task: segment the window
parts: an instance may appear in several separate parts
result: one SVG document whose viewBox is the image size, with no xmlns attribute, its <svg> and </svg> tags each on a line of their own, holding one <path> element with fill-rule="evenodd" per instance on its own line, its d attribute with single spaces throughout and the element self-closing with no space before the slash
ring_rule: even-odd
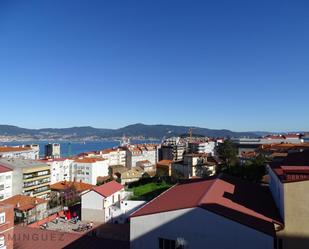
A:
<svg viewBox="0 0 309 249">
<path fill-rule="evenodd" d="M 4 190 L 4 184 L 1 184 L 0 187 L 0 191 L 3 190 Z"/>
<path fill-rule="evenodd" d="M 166 239 L 162 238 L 159 238 L 159 249 L 182 249 L 186 248 L 184 246 L 185 243 L 184 240 L 180 239 L 179 242 L 175 240 Z"/>
<path fill-rule="evenodd" d="M 1 212 L 3 213 L 0 213 L 0 224 L 4 224 L 5 222 L 5 212 Z"/>
</svg>

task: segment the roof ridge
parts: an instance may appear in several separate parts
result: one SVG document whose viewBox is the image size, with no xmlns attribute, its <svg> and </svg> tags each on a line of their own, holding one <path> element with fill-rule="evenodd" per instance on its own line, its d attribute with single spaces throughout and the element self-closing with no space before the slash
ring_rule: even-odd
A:
<svg viewBox="0 0 309 249">
<path fill-rule="evenodd" d="M 199 206 L 203 204 L 207 204 L 205 203 L 203 203 L 201 202 L 203 198 L 204 198 L 207 193 L 209 193 L 209 192 L 214 186 L 218 179 L 219 179 L 220 175 L 216 178 L 214 179 L 208 179 L 204 181 L 213 181 L 211 184 L 211 186 L 205 190 L 205 191 L 199 199 L 197 203 L 197 206 Z"/>
</svg>

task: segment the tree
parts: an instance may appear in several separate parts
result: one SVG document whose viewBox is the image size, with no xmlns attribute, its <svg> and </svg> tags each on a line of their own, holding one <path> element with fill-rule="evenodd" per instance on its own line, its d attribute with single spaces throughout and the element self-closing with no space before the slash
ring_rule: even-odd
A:
<svg viewBox="0 0 309 249">
<path fill-rule="evenodd" d="M 197 164 L 195 167 L 195 174 L 196 176 L 204 178 L 210 176 L 212 172 L 208 167 L 202 164 Z"/>
<path fill-rule="evenodd" d="M 266 159 L 264 155 L 262 154 L 260 154 L 254 158 L 247 161 L 245 163 L 243 166 L 244 170 L 243 174 L 243 178 L 253 182 L 260 182 L 262 178 L 266 173 L 266 166 L 265 168 L 266 163 Z"/>
<path fill-rule="evenodd" d="M 228 140 L 224 140 L 224 142 L 219 144 L 217 151 L 221 160 L 223 160 L 224 164 L 228 171 L 231 171 L 231 167 L 236 165 L 238 164 L 237 149 L 234 144 L 230 139 L 226 139 Z"/>
</svg>

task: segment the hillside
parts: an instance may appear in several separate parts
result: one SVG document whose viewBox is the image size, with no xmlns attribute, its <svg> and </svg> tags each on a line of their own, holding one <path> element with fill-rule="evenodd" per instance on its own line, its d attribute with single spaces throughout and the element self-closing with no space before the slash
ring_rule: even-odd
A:
<svg viewBox="0 0 309 249">
<path fill-rule="evenodd" d="M 0 136 L 21 136 L 32 137 L 35 139 L 56 137 L 54 138 L 60 138 L 64 137 L 69 138 L 82 138 L 86 137 L 107 138 L 127 136 L 134 137 L 157 138 L 167 137 L 175 135 L 187 134 L 190 127 L 188 126 L 162 125 L 152 125 L 138 124 L 134 124 L 122 128 L 116 129 L 107 129 L 95 128 L 88 126 L 81 127 L 61 128 L 28 129 L 22 128 L 16 126 L 4 125 L 0 125 Z M 248 136 L 253 137 L 257 135 L 250 132 L 235 132 L 228 130 L 223 129 L 223 130 L 210 129 L 198 127 L 193 127 L 193 133 L 211 137 L 237 137 Z"/>
</svg>

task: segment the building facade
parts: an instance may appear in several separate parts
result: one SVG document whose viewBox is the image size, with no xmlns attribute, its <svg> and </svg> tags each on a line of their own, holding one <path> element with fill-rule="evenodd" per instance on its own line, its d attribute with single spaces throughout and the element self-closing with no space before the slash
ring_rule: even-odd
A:
<svg viewBox="0 0 309 249">
<path fill-rule="evenodd" d="M 82 208 L 81 217 L 83 221 L 93 221 L 105 223 L 113 220 L 113 211 L 119 208 L 120 202 L 124 197 L 125 192 L 124 191 L 124 187 L 120 184 L 115 181 L 111 181 L 95 188 L 86 193 L 81 196 Z"/>
<path fill-rule="evenodd" d="M 184 177 L 182 178 L 200 177 L 211 176 L 215 174 L 216 172 L 217 163 L 209 155 L 204 153 L 200 154 L 196 154 L 192 153 L 193 154 L 185 154 L 182 161 L 174 162 L 172 164 L 172 175 L 177 176 Z"/>
<path fill-rule="evenodd" d="M 121 165 L 126 166 L 126 150 L 119 148 L 114 148 L 112 149 L 106 149 L 98 152 L 101 157 L 107 160 L 107 162 L 108 166 Z"/>
<path fill-rule="evenodd" d="M 146 144 L 144 145 L 129 145 L 126 147 L 126 167 L 130 168 L 135 167 L 136 167 L 138 162 L 143 161 L 149 161 L 152 165 L 156 165 L 156 164 L 158 160 L 158 146 L 156 145 L 150 144 Z"/>
<path fill-rule="evenodd" d="M 5 204 L 0 202 L 0 249 L 14 249 L 13 244 L 14 226 L 14 210 L 12 205 Z"/>
<path fill-rule="evenodd" d="M 71 181 L 81 181 L 89 184 L 96 185 L 97 183 L 97 178 L 100 177 L 109 176 L 108 161 L 102 158 L 78 158 L 80 159 L 75 159 L 73 163 L 72 162 L 71 173 Z"/>
<path fill-rule="evenodd" d="M 43 199 L 22 195 L 15 195 L 1 202 L 2 203 L 14 207 L 14 223 L 17 224 L 22 224 L 26 225 L 43 219 L 47 217 L 48 217 L 47 206 L 47 201 Z"/>
<path fill-rule="evenodd" d="M 73 159 L 61 158 L 57 159 L 50 159 L 42 160 L 42 161 L 50 166 L 51 174 L 51 184 L 53 184 L 62 181 L 69 181 L 72 179 L 71 174 L 71 168 L 74 161 Z"/>
<path fill-rule="evenodd" d="M 61 156 L 60 144 L 56 143 L 50 143 L 45 145 L 45 158 L 50 158 L 54 159 L 62 157 Z"/>
<path fill-rule="evenodd" d="M 16 195 L 21 194 L 41 198 L 48 199 L 50 192 L 50 183 L 51 179 L 50 170 L 50 166 L 40 161 L 21 159 L 6 159 L 2 158 L 4 159 L 0 159 L 0 164 L 12 170 L 12 195 Z"/>
<path fill-rule="evenodd" d="M 9 168 L 4 166 L 0 165 L 0 201 L 8 198 L 12 196 L 12 169 Z"/>
<path fill-rule="evenodd" d="M 29 145 L 25 146 L 18 146 L 14 147 L 10 146 L 0 146 L 0 158 L 14 158 L 29 159 L 34 160 L 39 159 L 39 152 L 38 145 Z"/>
</svg>

